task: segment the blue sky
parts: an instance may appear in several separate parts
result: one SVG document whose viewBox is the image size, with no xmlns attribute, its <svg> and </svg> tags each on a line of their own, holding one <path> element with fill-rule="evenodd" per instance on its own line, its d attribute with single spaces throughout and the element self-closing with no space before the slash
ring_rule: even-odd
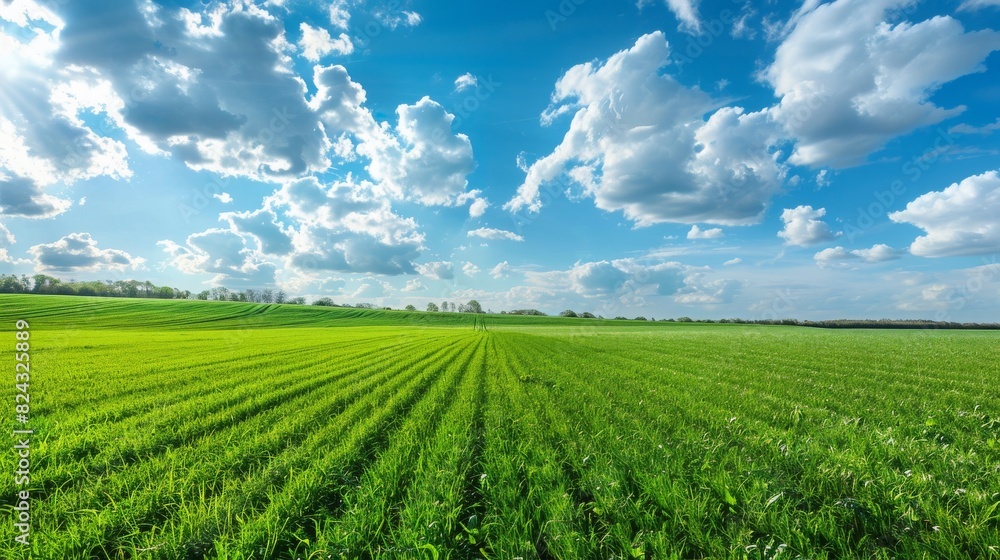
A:
<svg viewBox="0 0 1000 560">
<path fill-rule="evenodd" d="M 938 2 L 855 0 L 750 3 L 739 0 L 558 1 L 490 3 L 349 0 L 248 2 L 117 0 L 102 2 L 12 0 L 0 4 L 0 270 L 81 280 L 135 278 L 186 289 L 279 287 L 291 294 L 394 306 L 477 299 L 488 309 L 584 310 L 605 316 L 786 318 L 921 318 L 995 322 L 1000 315 L 1000 2 L 993 0 Z"/>
</svg>

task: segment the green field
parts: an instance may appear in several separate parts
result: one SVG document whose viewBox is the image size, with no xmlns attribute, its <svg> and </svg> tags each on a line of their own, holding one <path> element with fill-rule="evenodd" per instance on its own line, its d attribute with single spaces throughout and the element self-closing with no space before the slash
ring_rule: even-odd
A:
<svg viewBox="0 0 1000 560">
<path fill-rule="evenodd" d="M 465 315 L 209 302 L 125 300 L 48 296 L 0 296 L 3 379 L 3 425 L 9 435 L 15 428 L 15 320 L 30 322 L 31 546 L 14 542 L 15 437 L 2 453 L 0 557 L 47 559 L 130 558 L 494 558 L 498 559 L 699 558 L 1000 558 L 1000 332 L 823 330 L 795 327 L 677 324 L 488 315 L 484 333 Z"/>
</svg>

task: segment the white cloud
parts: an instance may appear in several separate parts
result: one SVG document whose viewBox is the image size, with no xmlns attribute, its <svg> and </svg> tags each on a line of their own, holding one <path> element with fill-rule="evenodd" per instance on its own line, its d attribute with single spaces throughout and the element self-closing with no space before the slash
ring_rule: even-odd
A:
<svg viewBox="0 0 1000 560">
<path fill-rule="evenodd" d="M 35 269 L 41 272 L 59 272 L 63 273 L 82 272 L 97 272 L 107 270 L 123 270 L 130 268 L 134 270 L 142 267 L 145 259 L 133 256 L 124 251 L 111 249 L 100 249 L 89 233 L 72 233 L 52 243 L 35 245 L 29 248 L 28 253 L 34 256 Z"/>
<path fill-rule="evenodd" d="M 391 5 L 386 9 L 380 9 L 373 12 L 373 15 L 377 20 L 391 29 L 395 29 L 400 26 L 409 27 L 414 27 L 419 25 L 422 21 L 422 17 L 418 12 L 404 10 L 399 12 L 398 8 L 398 4 Z"/>
<path fill-rule="evenodd" d="M 233 200 L 232 196 L 226 192 L 214 194 L 213 193 L 212 197 L 218 199 L 222 204 L 230 204 Z"/>
<path fill-rule="evenodd" d="M 815 180 L 817 187 L 822 188 L 830 185 L 832 183 L 828 177 L 828 170 L 824 169 L 817 173 Z"/>
<path fill-rule="evenodd" d="M 387 282 L 381 281 L 372 277 L 366 277 L 361 280 L 362 284 L 351 294 L 351 298 L 374 298 L 376 299 L 385 297 L 391 294 L 394 290 L 392 286 Z"/>
<path fill-rule="evenodd" d="M 884 244 L 878 244 L 869 249 L 848 250 L 840 246 L 825 249 L 815 254 L 814 259 L 817 265 L 823 268 L 854 268 L 853 263 L 859 261 L 870 263 L 879 263 L 900 258 L 900 252 Z"/>
<path fill-rule="evenodd" d="M 362 272 L 392 275 L 415 273 L 413 261 L 418 255 L 424 240 L 415 220 L 396 215 L 387 199 L 376 200 L 375 186 L 366 182 L 356 183 L 350 175 L 347 180 L 324 186 L 312 177 L 287 183 L 265 200 L 265 208 L 283 214 L 290 222 L 293 251 L 288 263 L 302 273 L 310 274 L 317 271 Z M 281 236 L 268 223 L 257 224 L 279 240 Z M 269 216 L 269 221 L 274 222 L 275 218 Z M 247 230 L 257 235 L 257 231 Z"/>
<path fill-rule="evenodd" d="M 478 237 L 486 239 L 497 240 L 524 241 L 524 237 L 515 233 L 505 230 L 484 227 L 472 230 L 467 233 L 468 237 Z"/>
<path fill-rule="evenodd" d="M 323 57 L 331 53 L 343 55 L 353 53 L 354 47 L 346 33 L 341 33 L 335 40 L 326 29 L 313 27 L 304 22 L 299 25 L 302 36 L 298 44 L 303 53 L 304 58 L 313 62 L 317 62 Z"/>
<path fill-rule="evenodd" d="M 468 72 L 456 78 L 454 83 L 456 92 L 460 92 L 470 88 L 474 88 L 478 83 L 477 77 Z"/>
<path fill-rule="evenodd" d="M 899 223 L 909 223 L 924 230 L 926 234 L 917 238 L 910 246 L 910 252 L 916 256 L 933 257 L 985 254 L 1000 251 L 1000 218 L 996 210 L 1000 205 L 1000 176 L 996 170 L 969 177 L 940 191 L 933 191 L 922 195 L 908 204 L 904 210 L 889 214 L 890 219 Z"/>
<path fill-rule="evenodd" d="M 16 240 L 13 234 L 0 222 L 0 248 L 5 248 L 9 247 L 14 244 Z"/>
<path fill-rule="evenodd" d="M 328 12 L 330 23 L 335 27 L 345 30 L 349 28 L 351 16 L 347 6 L 348 2 L 345 0 L 333 0 L 328 7 Z"/>
<path fill-rule="evenodd" d="M 469 277 L 474 277 L 479 274 L 480 270 L 476 265 L 470 262 L 467 262 L 463 265 L 462 270 L 465 275 Z"/>
<path fill-rule="evenodd" d="M 949 134 L 967 134 L 988 135 L 1000 129 L 1000 117 L 994 122 L 980 127 L 976 127 L 966 124 L 959 124 L 954 126 L 949 129 Z"/>
<path fill-rule="evenodd" d="M 405 286 L 402 291 L 407 292 L 413 292 L 426 291 L 427 289 L 420 281 L 416 279 L 411 279 L 413 280 L 408 280 Z"/>
<path fill-rule="evenodd" d="M 490 206 L 489 202 L 483 198 L 476 198 L 470 206 L 469 209 L 469 213 L 470 217 L 475 218 L 481 217 L 485 213 L 486 209 Z"/>
<path fill-rule="evenodd" d="M 454 278 L 454 268 L 451 262 L 441 261 L 436 262 L 431 262 L 424 264 L 419 264 L 415 266 L 419 273 L 427 278 L 445 280 L 449 280 Z"/>
<path fill-rule="evenodd" d="M 288 255 L 293 251 L 292 236 L 294 232 L 279 223 L 276 215 L 271 210 L 262 209 L 252 212 L 232 212 L 220 214 L 220 220 L 228 221 L 231 231 L 251 236 L 258 241 L 256 250 L 263 254 Z"/>
<path fill-rule="evenodd" d="M 862 249 L 851 251 L 853 254 L 858 256 L 866 262 L 873 263 L 878 263 L 901 258 L 901 252 L 885 244 L 877 244 L 868 249 Z"/>
<path fill-rule="evenodd" d="M 811 206 L 803 205 L 795 208 L 783 210 L 781 218 L 785 225 L 783 230 L 777 235 L 785 240 L 786 245 L 806 246 L 833 240 L 838 234 L 834 234 L 826 223 L 818 219 L 826 215 L 826 210 L 822 208 L 814 210 Z"/>
<path fill-rule="evenodd" d="M 621 304 L 643 304 L 645 297 L 666 296 L 681 304 L 717 304 L 730 302 L 741 287 L 741 282 L 720 278 L 711 278 L 712 271 L 706 267 L 694 267 L 675 262 L 665 262 L 652 265 L 643 264 L 633 259 L 618 259 L 620 260 L 578 263 L 566 271 L 528 272 L 524 275 L 529 283 L 558 291 L 567 291 L 588 299 L 599 299 L 606 302 L 614 300 Z"/>
<path fill-rule="evenodd" d="M 72 205 L 72 201 L 46 194 L 36 182 L 30 178 L 17 176 L 7 176 L 0 169 L 0 215 L 41 219 L 56 216 L 68 210 Z"/>
<path fill-rule="evenodd" d="M 1000 7 L 1000 0 L 964 0 L 957 10 L 962 11 L 973 11 L 991 7 L 996 8 Z"/>
<path fill-rule="evenodd" d="M 737 257 L 727 261 L 723 263 L 723 266 L 731 266 L 739 264 L 743 262 L 742 259 Z"/>
<path fill-rule="evenodd" d="M 917 23 L 888 23 L 911 0 L 838 0 L 828 3 L 808 2 L 794 17 L 772 63 L 762 74 L 782 101 L 769 112 L 797 142 L 789 161 L 799 165 L 845 167 L 862 163 L 868 155 L 880 149 L 891 139 L 921 127 L 938 123 L 963 111 L 965 107 L 941 108 L 929 100 L 940 86 L 965 75 L 983 70 L 982 63 L 988 54 L 1000 47 L 1000 33 L 990 30 L 966 32 L 958 21 L 948 16 L 941 16 Z"/>
<path fill-rule="evenodd" d="M 697 225 L 693 225 L 689 232 L 687 234 L 687 239 L 697 240 L 698 239 L 716 239 L 724 237 L 723 229 L 717 228 L 713 228 L 705 230 L 701 230 Z"/>
<path fill-rule="evenodd" d="M 540 188 L 564 174 L 582 187 L 584 196 L 593 196 L 597 207 L 609 211 L 623 210 L 625 216 L 643 226 L 660 222 L 707 223 L 730 225 L 758 223 L 772 194 L 779 189 L 785 170 L 768 150 L 774 143 L 776 130 L 764 112 L 746 113 L 739 106 L 715 110 L 719 104 L 699 89 L 687 89 L 661 70 L 669 62 L 669 47 L 662 32 L 642 36 L 631 49 L 615 54 L 604 63 L 590 62 L 572 67 L 558 80 L 550 107 L 542 114 L 542 124 L 550 124 L 563 115 L 574 114 L 564 138 L 554 151 L 529 165 L 524 182 L 504 208 L 514 212 L 525 209 L 536 213 L 541 207 Z"/>
<path fill-rule="evenodd" d="M 87 201 L 87 199 L 84 195 L 84 197 L 82 197 L 77 201 L 77 205 L 80 206 L 85 206 Z"/>
<path fill-rule="evenodd" d="M 701 32 L 701 24 L 698 13 L 698 5 L 701 0 L 664 0 L 664 2 L 674 15 L 679 22 L 678 28 L 686 33 L 697 34 Z M 637 4 L 640 8 L 654 0 L 639 0 Z"/>
<path fill-rule="evenodd" d="M 195 275 L 206 274 L 214 275 L 211 281 L 213 285 L 237 289 L 244 288 L 256 288 L 273 285 L 275 280 L 276 265 L 267 261 L 258 253 L 247 248 L 245 239 L 233 231 L 215 228 L 188 236 L 185 244 L 181 245 L 169 240 L 162 240 L 157 243 L 169 257 L 167 263 L 183 273 Z"/>
<path fill-rule="evenodd" d="M 499 279 L 508 277 L 512 269 L 507 261 L 503 261 L 491 269 L 489 273 L 491 277 L 495 279 Z"/>
</svg>

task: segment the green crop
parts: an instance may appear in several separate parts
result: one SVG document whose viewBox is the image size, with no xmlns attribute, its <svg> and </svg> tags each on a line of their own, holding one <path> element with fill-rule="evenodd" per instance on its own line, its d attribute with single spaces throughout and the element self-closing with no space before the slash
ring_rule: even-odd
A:
<svg viewBox="0 0 1000 560">
<path fill-rule="evenodd" d="M 0 296 L 0 338 L 7 338 L 4 428 L 14 431 L 14 324 L 18 318 L 31 323 L 31 546 L 17 544 L 12 522 L 0 523 L 0 558 L 119 559 L 535 558 L 780 559 L 1000 558 L 1000 332 L 839 330 L 387 311 L 210 302 L 126 300 L 50 296 Z M 10 520 L 17 484 L 10 474 L 0 476 L 0 495 Z M 0 463 L 3 473 L 14 472 L 13 438 Z"/>
</svg>

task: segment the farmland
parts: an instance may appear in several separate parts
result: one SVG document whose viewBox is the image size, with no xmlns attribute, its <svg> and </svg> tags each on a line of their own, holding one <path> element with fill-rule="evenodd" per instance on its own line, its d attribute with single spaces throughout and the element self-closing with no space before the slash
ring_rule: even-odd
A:
<svg viewBox="0 0 1000 560">
<path fill-rule="evenodd" d="M 142 301 L 50 296 L 0 296 L 0 335 L 13 350 L 15 320 L 31 324 L 31 557 L 36 558 L 499 558 L 1000 558 L 1000 332 L 842 330 L 489 316 L 485 333 L 463 315 L 207 302 Z M 8 434 L 19 427 L 14 420 L 14 352 L 5 359 L 3 426 Z M 0 558 L 28 558 L 8 520 L 0 525 Z M 6 517 L 19 487 L 7 473 L 0 480 Z M 11 474 L 16 456 L 7 448 L 0 466 Z"/>
</svg>

